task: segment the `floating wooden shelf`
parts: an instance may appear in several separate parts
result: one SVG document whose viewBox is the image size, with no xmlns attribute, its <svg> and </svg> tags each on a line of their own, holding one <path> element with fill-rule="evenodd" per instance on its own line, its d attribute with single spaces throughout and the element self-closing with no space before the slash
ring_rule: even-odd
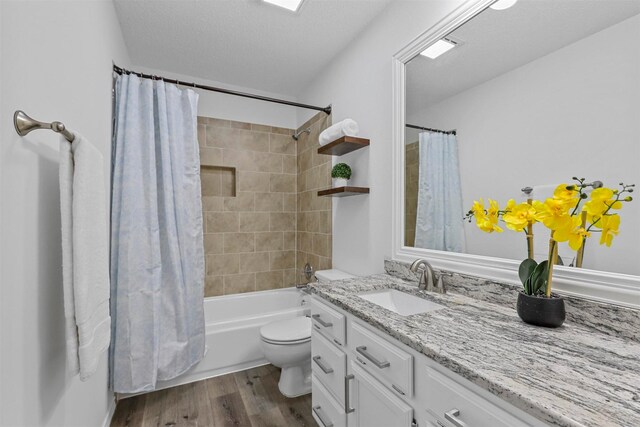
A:
<svg viewBox="0 0 640 427">
<path fill-rule="evenodd" d="M 364 147 L 369 146 L 370 140 L 365 138 L 361 138 L 350 136 L 344 136 L 330 143 L 318 148 L 318 154 L 333 155 L 340 156 L 347 153 L 357 150 Z"/>
<path fill-rule="evenodd" d="M 358 187 L 344 186 L 342 187 L 332 188 L 324 190 L 318 191 L 318 196 L 343 197 L 365 194 L 369 194 L 369 188 L 363 187 Z"/>
</svg>

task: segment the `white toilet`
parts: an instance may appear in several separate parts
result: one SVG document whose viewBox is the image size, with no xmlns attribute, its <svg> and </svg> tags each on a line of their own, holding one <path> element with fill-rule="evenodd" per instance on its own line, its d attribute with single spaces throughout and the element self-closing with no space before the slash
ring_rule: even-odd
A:
<svg viewBox="0 0 640 427">
<path fill-rule="evenodd" d="M 312 325 L 310 317 L 297 317 L 289 319 L 270 323 L 260 328 L 261 345 L 265 358 L 273 365 L 282 368 L 279 382 L 279 390 L 287 397 L 297 397 L 311 392 L 311 335 Z M 319 283 L 355 277 L 338 270 L 325 270 L 316 272 L 316 276 Z"/>
</svg>

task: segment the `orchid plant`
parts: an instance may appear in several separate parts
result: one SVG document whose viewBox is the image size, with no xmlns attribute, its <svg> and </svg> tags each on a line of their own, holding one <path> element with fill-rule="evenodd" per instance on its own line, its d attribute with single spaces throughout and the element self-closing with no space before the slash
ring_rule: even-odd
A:
<svg viewBox="0 0 640 427">
<path fill-rule="evenodd" d="M 519 276 L 522 282 L 525 294 L 551 296 L 553 266 L 558 263 L 558 242 L 567 242 L 572 250 L 577 251 L 576 267 L 582 266 L 586 241 L 595 233 L 600 233 L 600 244 L 610 247 L 614 238 L 619 233 L 620 219 L 619 211 L 625 203 L 633 200 L 630 194 L 634 191 L 635 184 L 627 185 L 621 182 L 618 189 L 604 187 L 594 188 L 589 195 L 587 191 L 590 184 L 585 183 L 585 179 L 574 177 L 575 184 L 561 184 L 556 187 L 552 197 L 543 201 L 529 199 L 522 204 L 510 199 L 502 210 L 497 201 L 490 199 L 486 209 L 482 199 L 474 202 L 472 207 L 465 217 L 471 222 L 474 217 L 477 227 L 486 233 L 503 232 L 499 224 L 501 219 L 509 230 L 526 233 L 528 257 L 519 266 Z M 540 223 L 550 230 L 549 258 L 539 264 L 533 259 L 533 227 L 535 223 Z"/>
</svg>

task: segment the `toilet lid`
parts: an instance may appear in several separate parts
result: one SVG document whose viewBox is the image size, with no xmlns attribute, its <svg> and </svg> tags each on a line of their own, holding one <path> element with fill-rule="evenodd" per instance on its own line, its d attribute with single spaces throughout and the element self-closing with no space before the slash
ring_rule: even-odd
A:
<svg viewBox="0 0 640 427">
<path fill-rule="evenodd" d="M 273 322 L 263 326 L 260 330 L 261 337 L 269 341 L 278 342 L 285 342 L 298 341 L 310 339 L 312 326 L 310 318 L 306 317 L 297 317 L 294 318 Z"/>
</svg>

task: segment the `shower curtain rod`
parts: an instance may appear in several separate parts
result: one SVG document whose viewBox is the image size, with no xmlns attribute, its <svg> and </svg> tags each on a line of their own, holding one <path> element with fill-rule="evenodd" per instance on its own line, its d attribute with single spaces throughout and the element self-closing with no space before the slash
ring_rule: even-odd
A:
<svg viewBox="0 0 640 427">
<path fill-rule="evenodd" d="M 142 78 L 157 80 L 163 80 L 164 82 L 216 92 L 253 99 L 269 102 L 287 105 L 324 112 L 325 114 L 330 115 L 332 110 L 331 105 L 325 107 L 321 107 L 285 100 L 258 95 L 237 91 L 190 82 L 186 82 L 154 75 L 124 69 L 113 64 L 113 71 L 118 74 L 133 74 Z"/>
<path fill-rule="evenodd" d="M 444 131 L 442 130 L 425 127 L 410 124 L 406 124 L 405 126 L 411 128 L 422 130 L 439 133 L 456 135 L 456 130 Z"/>
</svg>

